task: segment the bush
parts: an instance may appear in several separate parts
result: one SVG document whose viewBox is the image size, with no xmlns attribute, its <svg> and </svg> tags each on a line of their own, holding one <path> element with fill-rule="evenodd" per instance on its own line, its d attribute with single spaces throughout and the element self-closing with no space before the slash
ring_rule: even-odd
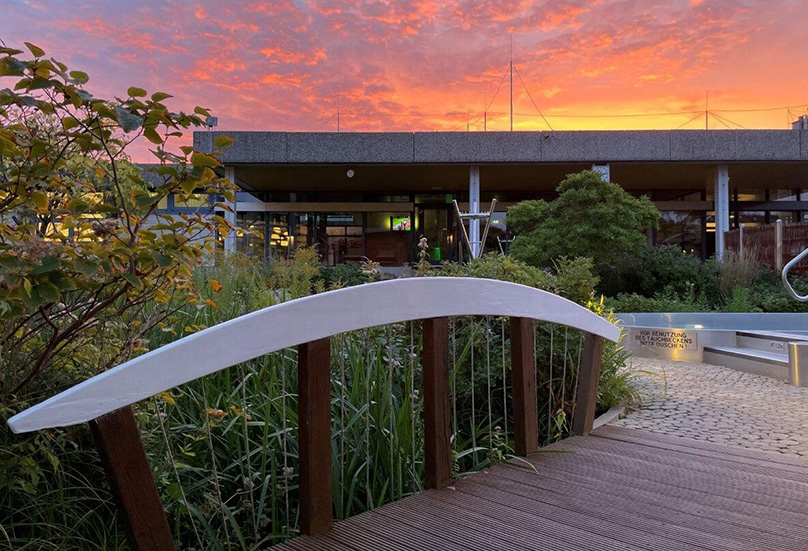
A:
<svg viewBox="0 0 808 551">
<path fill-rule="evenodd" d="M 582 305 L 586 305 L 594 298 L 594 290 L 599 280 L 594 271 L 594 263 L 591 259 L 586 257 L 571 258 L 563 257 L 555 262 L 557 285 L 559 294 L 572 301 Z"/>
<path fill-rule="evenodd" d="M 762 310 L 756 306 L 752 296 L 752 290 L 747 288 L 736 285 L 729 300 L 725 305 L 723 310 L 726 312 L 738 313 L 751 312 L 759 312 Z"/>
<path fill-rule="evenodd" d="M 730 299 L 737 288 L 740 287 L 750 289 L 754 288 L 759 277 L 769 269 L 761 265 L 757 259 L 754 253 L 748 250 L 739 252 L 733 251 L 726 251 L 724 257 L 720 263 L 718 276 L 720 293 L 724 300 Z"/>
<path fill-rule="evenodd" d="M 172 111 L 164 102 L 170 95 L 131 87 L 120 98 L 96 98 L 84 87 L 90 77 L 79 71 L 72 71 L 33 44 L 25 43 L 30 55 L 9 47 L 0 46 L 0 76 L 8 86 L 0 90 L 0 330 L 3 357 L 0 366 L 0 417 L 4 420 L 42 398 L 147 350 L 153 335 L 159 337 L 169 324 L 185 325 L 176 312 L 185 308 L 192 312 L 217 309 L 216 303 L 200 301 L 192 274 L 214 251 L 214 232 L 227 233 L 231 226 L 211 209 L 188 210 L 181 216 L 156 215 L 160 202 L 172 193 L 177 204 L 193 204 L 198 192 L 232 201 L 234 188 L 213 170 L 221 165 L 217 156 L 175 143 L 185 130 L 203 126 L 209 111 L 198 106 L 190 113 Z M 87 432 L 79 427 L 13 436 L 5 423 L 0 425 L 0 539 L 17 549 L 80 548 L 88 543 L 115 549 L 119 545 L 110 498 L 99 483 L 101 472 L 96 456 L 80 451 L 87 443 Z M 146 139 L 159 166 L 147 176 L 127 158 L 130 143 Z M 214 146 L 225 147 L 233 140 L 220 135 Z"/>
<path fill-rule="evenodd" d="M 711 309 L 700 302 L 694 300 L 692 294 L 681 297 L 674 291 L 669 288 L 655 297 L 648 297 L 634 293 L 623 293 L 614 298 L 607 298 L 605 302 L 607 307 L 618 313 L 667 312 L 700 312 L 707 311 Z"/>
<path fill-rule="evenodd" d="M 533 266 L 550 266 L 552 262 L 564 256 L 588 257 L 599 263 L 612 263 L 615 257 L 626 252 L 639 255 L 645 241 L 645 230 L 657 226 L 660 213 L 647 197 L 634 198 L 615 183 L 604 181 L 599 173 L 591 171 L 568 175 L 557 187 L 558 197 L 550 203 L 539 201 L 523 202 L 508 208 L 507 225 L 517 233 L 510 249 L 510 255 Z"/>
<path fill-rule="evenodd" d="M 646 245 L 639 255 L 624 254 L 618 257 L 613 264 L 599 264 L 598 271 L 602 281 L 598 289 L 607 296 L 616 296 L 620 294 L 639 294 L 646 297 L 653 297 L 666 289 L 684 295 L 693 292 L 701 301 L 712 303 L 717 299 L 717 265 L 713 262 L 703 262 L 693 255 L 685 253 L 677 245 L 666 245 L 658 246 Z"/>
<path fill-rule="evenodd" d="M 341 264 L 334 266 L 320 266 L 320 278 L 325 289 L 334 289 L 353 286 L 369 282 L 368 276 L 363 272 L 361 263 L 355 262 L 348 262 L 350 263 Z"/>
</svg>

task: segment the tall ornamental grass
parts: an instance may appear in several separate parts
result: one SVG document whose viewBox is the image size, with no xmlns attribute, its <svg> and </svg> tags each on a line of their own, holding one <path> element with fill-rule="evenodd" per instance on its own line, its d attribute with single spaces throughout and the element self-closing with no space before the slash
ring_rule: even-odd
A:
<svg viewBox="0 0 808 551">
<path fill-rule="evenodd" d="M 135 409 L 147 453 L 175 537 L 181 549 L 232 551 L 260 549 L 298 534 L 297 351 L 289 348 L 219 372 L 141 402 Z M 338 520 L 420 491 L 424 488 L 420 322 L 412 322 L 348 333 L 332 337 L 331 380 L 333 513 Z M 17 475 L 0 494 L 0 537 L 15 549 L 123 549 L 127 547 L 87 431 L 78 427 L 44 432 L 29 439 L 30 449 L 12 447 L 40 469 L 36 477 Z M 490 317 L 464 317 L 451 320 L 450 333 L 453 470 L 458 476 L 506 459 L 512 452 L 512 410 L 507 320 Z M 147 347 L 151 349 L 249 311 L 348 283 L 321 270 L 313 253 L 303 249 L 296 258 L 267 267 L 238 256 L 196 272 L 195 279 L 207 307 L 186 306 L 148 335 Z M 537 324 L 535 339 L 541 439 L 547 443 L 567 436 L 571 424 L 581 338 L 578 332 L 550 324 Z M 445 273 L 523 280 L 551 290 L 580 289 L 581 270 L 565 267 L 567 275 L 542 272 L 493 255 L 466 268 L 450 266 Z M 624 358 L 615 348 L 604 370 L 619 396 L 604 396 L 613 401 L 631 392 L 615 382 L 625 380 Z M 344 270 L 355 284 L 362 271 Z M 3 441 L 20 442 L 4 428 Z M 374 270 L 365 270 L 364 280 L 378 276 Z"/>
</svg>

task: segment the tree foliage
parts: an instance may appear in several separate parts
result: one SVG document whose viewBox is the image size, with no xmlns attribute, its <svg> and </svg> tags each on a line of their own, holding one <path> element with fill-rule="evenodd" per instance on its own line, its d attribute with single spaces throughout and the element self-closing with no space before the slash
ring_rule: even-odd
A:
<svg viewBox="0 0 808 551">
<path fill-rule="evenodd" d="M 597 263 L 611 263 L 618 254 L 625 252 L 636 254 L 640 253 L 645 242 L 644 230 L 657 226 L 660 215 L 653 203 L 645 196 L 637 198 L 631 196 L 615 183 L 604 181 L 599 173 L 590 170 L 568 176 L 557 188 L 559 196 L 551 202 L 537 200 L 520 202 L 507 210 L 507 226 L 517 234 L 510 250 L 512 256 L 534 266 L 550 266 L 553 261 L 562 257 L 589 257 Z"/>
<path fill-rule="evenodd" d="M 226 180 L 218 178 L 213 169 L 221 164 L 216 151 L 209 155 L 190 146 L 173 146 L 186 129 L 202 126 L 209 111 L 198 106 L 192 113 L 174 112 L 163 102 L 172 96 L 131 86 L 125 96 L 110 100 L 94 97 L 84 86 L 90 77 L 46 56 L 41 48 L 25 43 L 31 55 L 12 48 L 0 47 L 0 82 L 8 84 L 0 90 L 0 350 L 4 367 L 0 375 L 0 395 L 7 406 L 46 370 L 55 375 L 54 384 L 67 383 L 96 372 L 146 349 L 145 334 L 165 321 L 177 303 L 197 301 L 190 274 L 212 249 L 211 236 L 229 229 L 224 217 L 213 214 L 223 203 L 173 216 L 157 214 L 158 203 L 170 194 L 189 205 L 199 192 L 231 201 L 234 192 Z M 140 137 L 148 141 L 157 164 L 150 175 L 130 161 L 126 151 Z M 222 137 L 215 146 L 228 146 L 231 140 Z"/>
</svg>

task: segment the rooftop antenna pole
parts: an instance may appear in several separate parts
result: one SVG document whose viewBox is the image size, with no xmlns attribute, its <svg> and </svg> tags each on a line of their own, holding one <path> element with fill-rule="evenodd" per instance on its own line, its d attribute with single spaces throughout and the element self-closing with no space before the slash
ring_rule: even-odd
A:
<svg viewBox="0 0 808 551">
<path fill-rule="evenodd" d="M 510 63 L 509 67 L 510 73 L 510 131 L 513 131 L 513 37 L 511 33 L 510 40 Z"/>
<path fill-rule="evenodd" d="M 467 132 L 470 131 L 470 112 L 468 107 L 467 110 Z"/>
<path fill-rule="evenodd" d="M 709 130 L 709 112 L 708 108 L 709 104 L 709 90 L 706 90 L 705 107 L 705 130 Z"/>
<path fill-rule="evenodd" d="M 336 120 L 337 132 L 340 132 L 340 96 L 338 93 L 337 100 L 337 113 Z"/>
<path fill-rule="evenodd" d="M 484 91 L 484 131 L 487 131 L 487 91 Z"/>
</svg>

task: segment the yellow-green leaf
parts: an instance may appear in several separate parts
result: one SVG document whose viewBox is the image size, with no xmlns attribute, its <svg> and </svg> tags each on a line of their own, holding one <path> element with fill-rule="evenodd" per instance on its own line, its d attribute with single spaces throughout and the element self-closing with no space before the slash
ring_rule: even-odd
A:
<svg viewBox="0 0 808 551">
<path fill-rule="evenodd" d="M 191 156 L 191 162 L 194 167 L 215 167 L 220 165 L 219 161 L 214 157 L 201 152 L 196 151 Z"/>
<path fill-rule="evenodd" d="M 143 135 L 152 143 L 160 146 L 163 142 L 162 138 L 153 126 L 149 126 L 144 129 Z"/>
<path fill-rule="evenodd" d="M 129 272 L 125 272 L 122 277 L 135 288 L 138 289 L 142 289 L 144 285 L 142 281 L 135 275 Z"/>
<path fill-rule="evenodd" d="M 37 291 L 45 303 L 51 303 L 58 302 L 60 298 L 60 293 L 57 287 L 53 284 L 49 282 L 45 282 L 37 285 Z"/>
<path fill-rule="evenodd" d="M 143 89 L 138 87 L 129 87 L 127 91 L 127 94 L 131 97 L 145 97 L 147 94 L 146 90 Z"/>
<path fill-rule="evenodd" d="M 25 45 L 34 56 L 38 58 L 42 57 L 45 55 L 45 51 L 37 46 L 29 42 L 24 42 Z"/>
<path fill-rule="evenodd" d="M 183 191 L 187 194 L 191 193 L 195 190 L 197 186 L 197 182 L 194 180 L 185 180 L 181 183 L 181 187 Z"/>
<path fill-rule="evenodd" d="M 33 190 L 29 196 L 31 200 L 38 209 L 42 211 L 47 210 L 49 202 L 48 197 L 45 193 L 37 190 Z"/>
<path fill-rule="evenodd" d="M 71 116 L 65 116 L 62 120 L 62 124 L 65 131 L 67 131 L 75 127 L 79 126 L 79 122 L 75 117 Z"/>
<path fill-rule="evenodd" d="M 79 71 L 70 71 L 69 74 L 70 78 L 77 84 L 84 84 L 89 80 L 89 76 L 85 72 Z"/>
<path fill-rule="evenodd" d="M 234 143 L 234 139 L 226 135 L 217 135 L 214 141 L 215 147 L 220 148 L 228 147 Z"/>
</svg>

